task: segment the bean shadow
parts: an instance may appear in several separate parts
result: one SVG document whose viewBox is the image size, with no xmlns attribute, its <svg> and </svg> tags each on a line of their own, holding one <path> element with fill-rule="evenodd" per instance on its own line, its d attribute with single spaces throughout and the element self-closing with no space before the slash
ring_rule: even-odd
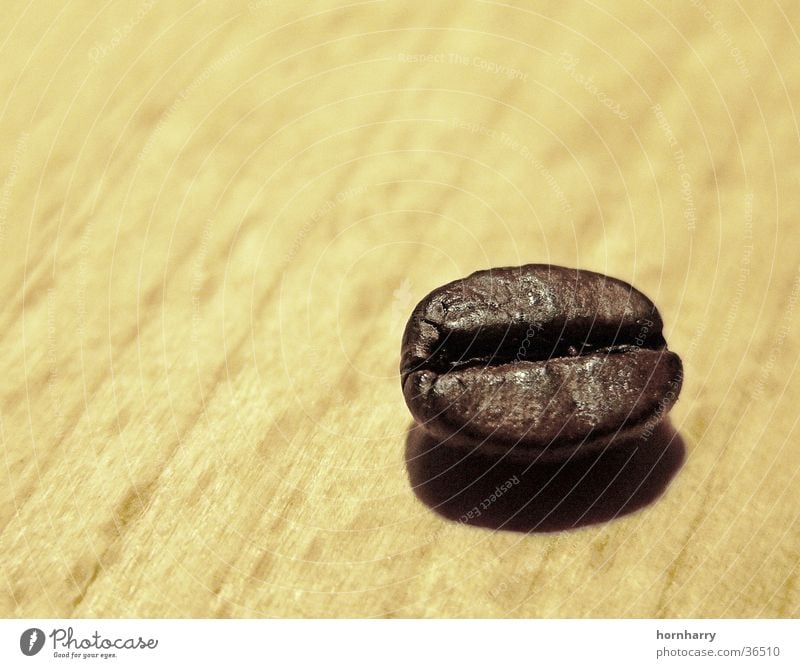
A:
<svg viewBox="0 0 800 668">
<path fill-rule="evenodd" d="M 474 526 L 522 532 L 556 532 L 604 522 L 635 512 L 652 503 L 661 496 L 685 460 L 685 444 L 667 419 L 647 439 L 615 444 L 598 455 L 575 457 L 563 463 L 513 461 L 508 457 L 495 457 L 439 442 L 414 424 L 407 434 L 405 460 L 412 488 L 420 500 L 445 518 Z"/>
</svg>

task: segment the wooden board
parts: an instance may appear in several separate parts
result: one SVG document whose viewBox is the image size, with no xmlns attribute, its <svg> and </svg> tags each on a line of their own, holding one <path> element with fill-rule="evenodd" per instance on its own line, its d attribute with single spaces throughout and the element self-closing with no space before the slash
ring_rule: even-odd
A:
<svg viewBox="0 0 800 668">
<path fill-rule="evenodd" d="M 791 2 L 402 2 L 96 3 L 83 0 L 56 6 L 41 2 L 10 2 L 2 25 L 0 211 L 2 517 L 0 611 L 7 616 L 783 617 L 798 614 L 798 299 L 798 104 L 800 48 Z M 604 272 L 634 283 L 660 306 L 670 346 L 685 360 L 685 384 L 668 432 L 655 433 L 629 460 L 599 463 L 572 498 L 546 513 L 583 474 L 571 469 L 544 493 L 541 470 L 513 482 L 514 470 L 464 461 L 448 473 L 447 454 L 432 454 L 407 434 L 411 421 L 401 395 L 397 369 L 402 328 L 413 305 L 433 288 L 478 268 L 545 261 Z M 599 480 L 612 487 L 594 506 Z"/>
</svg>

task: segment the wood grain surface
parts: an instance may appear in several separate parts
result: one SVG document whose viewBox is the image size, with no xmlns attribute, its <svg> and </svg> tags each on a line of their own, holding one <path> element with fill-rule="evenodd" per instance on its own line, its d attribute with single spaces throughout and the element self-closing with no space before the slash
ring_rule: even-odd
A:
<svg viewBox="0 0 800 668">
<path fill-rule="evenodd" d="M 365 1 L 361 2 L 43 2 L 4 2 L 0 104 L 1 394 L 0 613 L 6 616 L 303 617 L 793 617 L 800 609 L 798 486 L 798 232 L 800 45 L 795 4 L 787 0 L 636 2 Z M 620 461 L 562 475 L 546 492 L 542 471 L 516 474 L 503 463 L 451 462 L 441 448 L 432 453 L 412 433 L 398 378 L 400 336 L 411 309 L 430 289 L 478 269 L 530 262 L 561 264 L 599 271 L 630 281 L 655 301 L 664 317 L 668 342 L 684 361 L 686 380 L 671 423 Z"/>
</svg>

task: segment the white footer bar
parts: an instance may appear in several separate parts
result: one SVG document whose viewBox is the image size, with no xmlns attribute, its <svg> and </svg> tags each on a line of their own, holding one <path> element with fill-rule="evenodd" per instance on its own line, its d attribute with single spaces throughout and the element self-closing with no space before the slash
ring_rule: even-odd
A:
<svg viewBox="0 0 800 668">
<path fill-rule="evenodd" d="M 49 666 L 104 665 L 117 667 L 202 665 L 243 666 L 325 666 L 333 662 L 355 668 L 423 668 L 429 666 L 475 667 L 580 665 L 625 667 L 630 666 L 800 666 L 800 620 L 68 620 L 0 620 L 0 666 Z"/>
</svg>

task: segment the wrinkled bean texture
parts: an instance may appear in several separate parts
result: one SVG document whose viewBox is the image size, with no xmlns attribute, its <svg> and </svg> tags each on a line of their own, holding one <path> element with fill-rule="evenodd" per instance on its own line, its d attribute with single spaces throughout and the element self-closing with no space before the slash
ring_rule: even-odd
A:
<svg viewBox="0 0 800 668">
<path fill-rule="evenodd" d="M 662 320 L 653 302 L 629 284 L 598 273 L 549 265 L 532 264 L 479 271 L 434 290 L 417 305 L 408 321 L 403 338 L 400 370 L 404 397 L 413 416 L 426 431 L 450 444 L 555 459 L 593 451 L 614 442 L 646 437 L 665 416 L 678 398 L 683 378 L 681 359 L 667 348 L 662 332 Z"/>
</svg>

